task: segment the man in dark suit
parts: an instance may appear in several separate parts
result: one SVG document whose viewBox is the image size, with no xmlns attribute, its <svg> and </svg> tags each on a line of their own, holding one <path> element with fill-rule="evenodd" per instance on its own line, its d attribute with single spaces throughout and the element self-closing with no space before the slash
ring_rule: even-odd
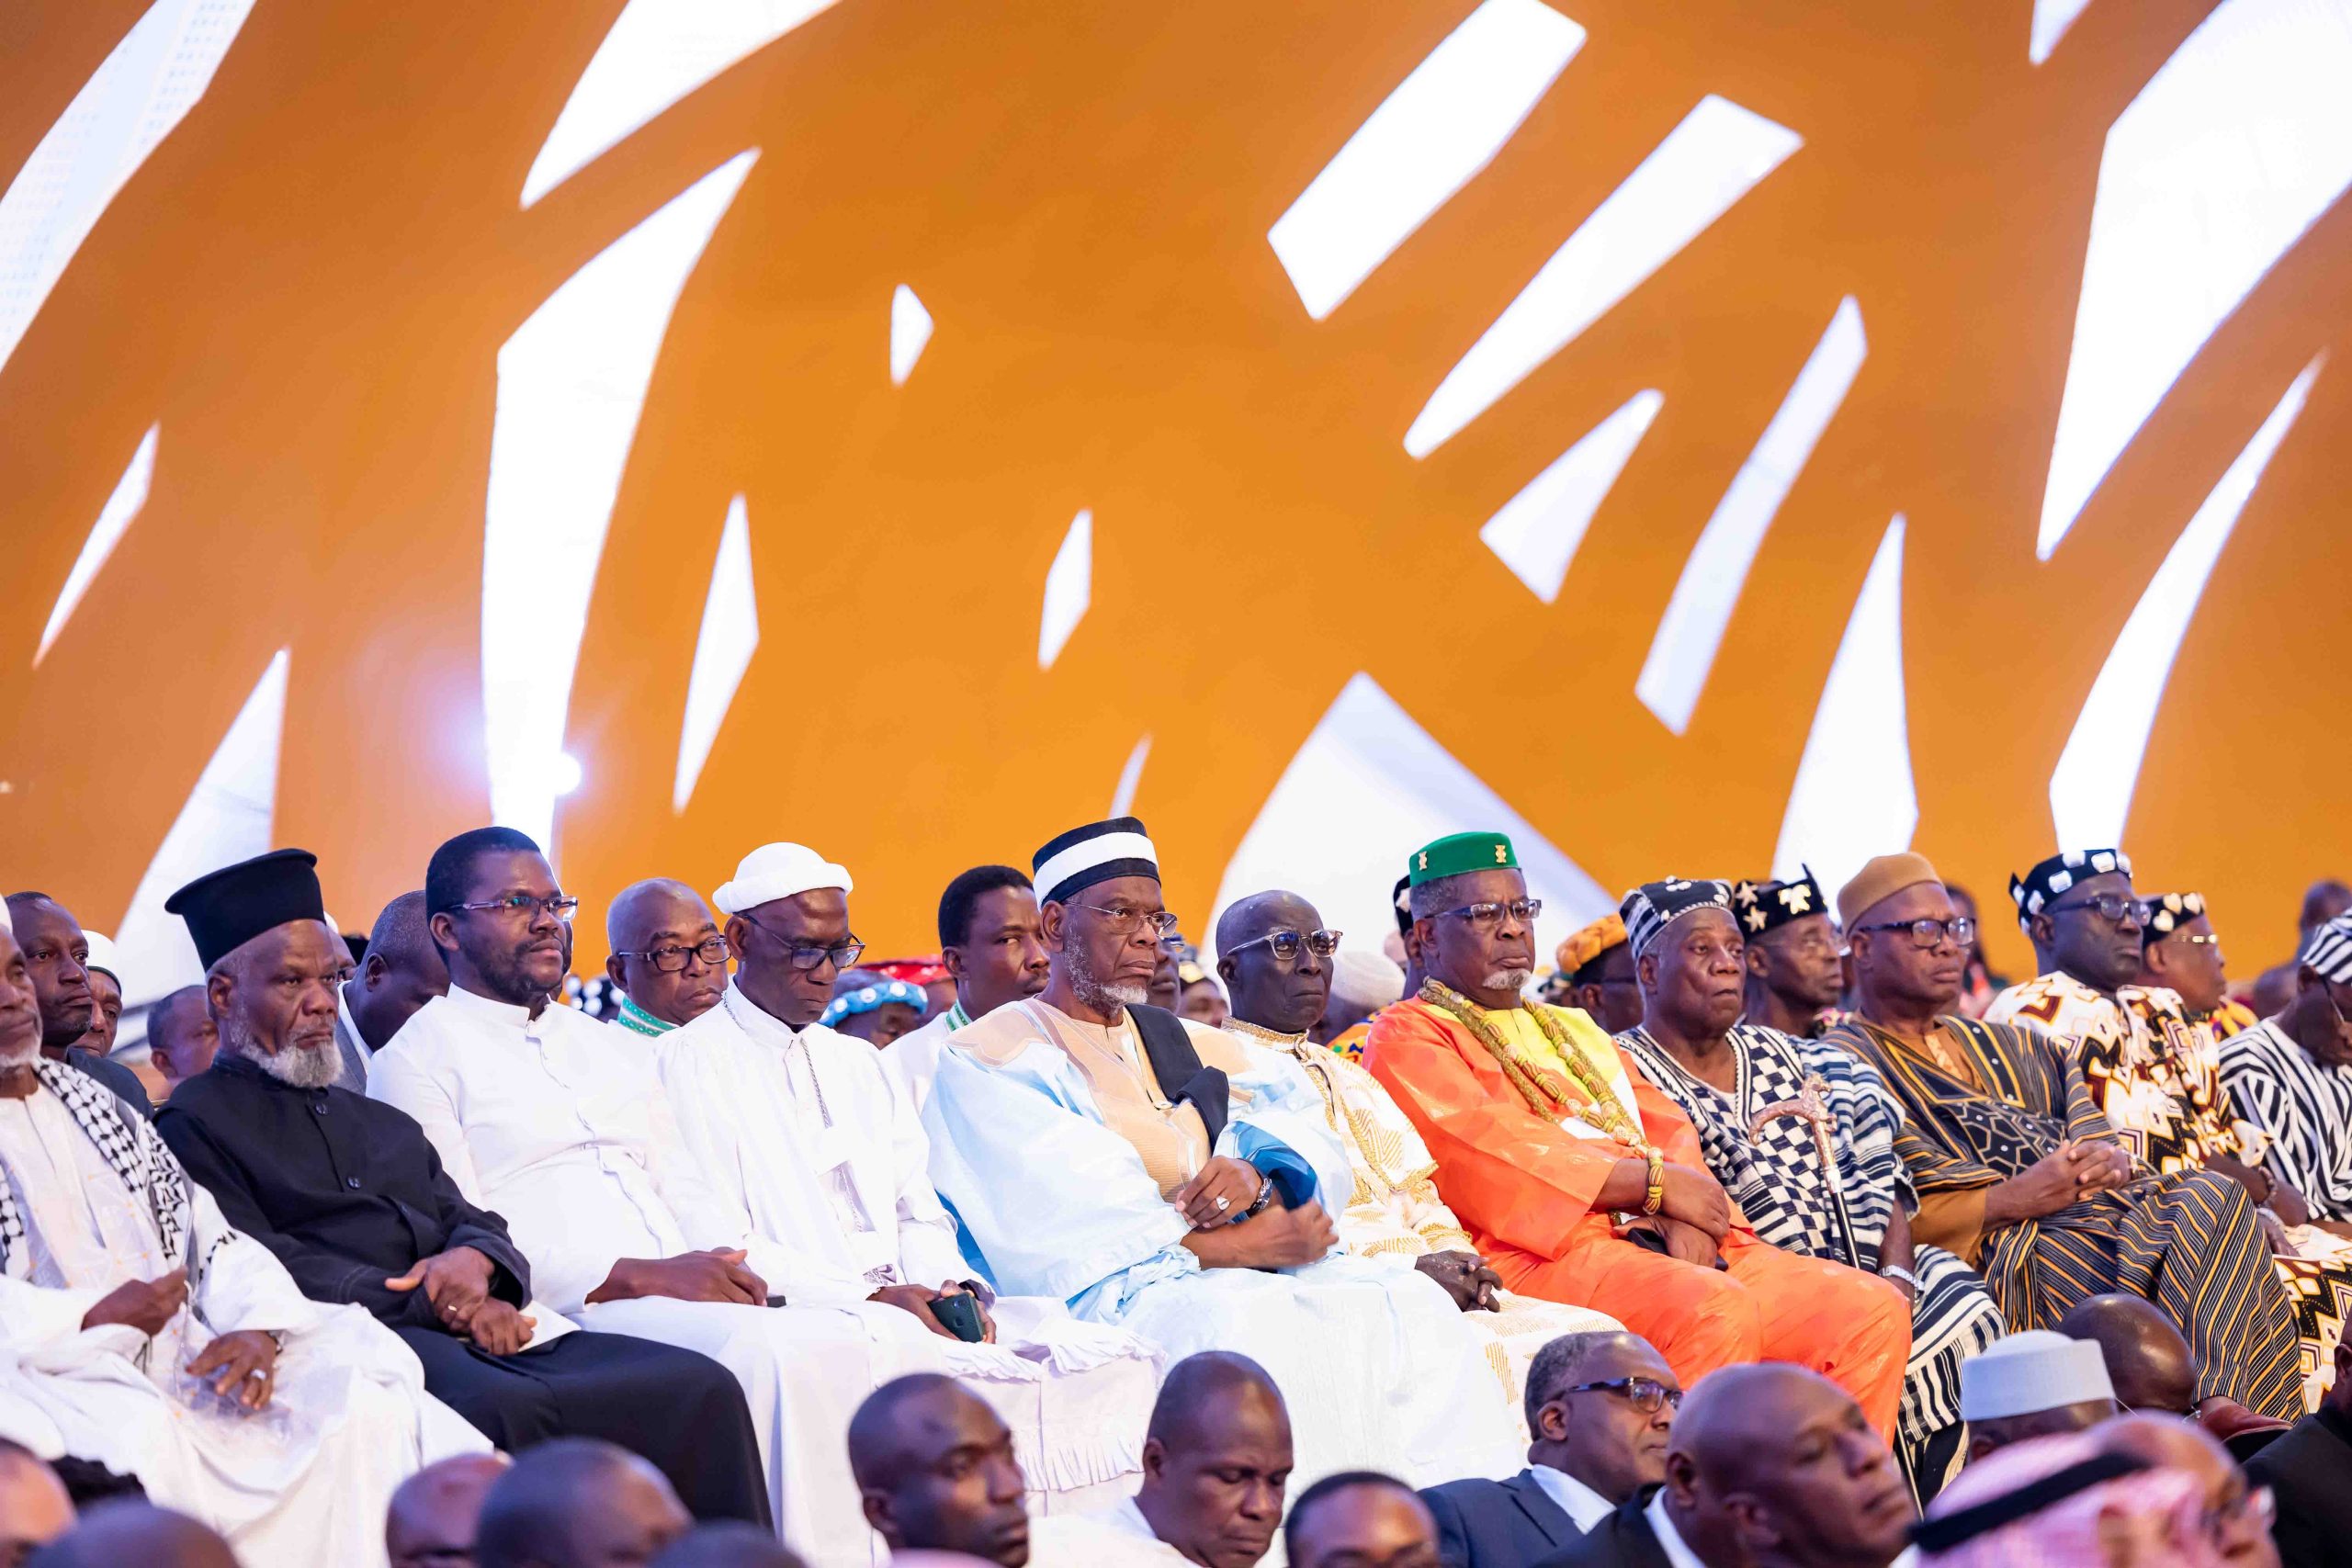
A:
<svg viewBox="0 0 2352 1568">
<path fill-rule="evenodd" d="M 2316 1413 L 2307 1416 L 2244 1465 L 2248 1479 L 2273 1491 L 2277 1512 L 2273 1533 L 2284 1568 L 2328 1568 L 2352 1559 L 2352 1345 L 2339 1343 L 2334 1353 L 2335 1382 Z"/>
<path fill-rule="evenodd" d="M 1885 1443 L 1845 1391 L 1809 1370 L 1783 1362 L 1724 1366 L 1701 1380 L 1684 1403 L 1670 1433 L 1664 1484 L 1623 1504 L 1566 1549 L 1541 1561 L 1539 1568 L 1884 1568 L 1905 1550 L 1915 1514 L 1909 1489 Z"/>
<path fill-rule="evenodd" d="M 1677 1378 L 1655 1347 L 1630 1332 L 1600 1332 L 1566 1335 L 1543 1347 L 1531 1364 L 1524 1394 L 1531 1442 L 1528 1469 L 1500 1482 L 1474 1478 L 1441 1484 L 1422 1494 L 1439 1529 L 1442 1554 L 1453 1568 L 1517 1568 L 1566 1547 L 1644 1488 L 1663 1481 L 1668 1436 L 1682 1393 Z"/>
</svg>

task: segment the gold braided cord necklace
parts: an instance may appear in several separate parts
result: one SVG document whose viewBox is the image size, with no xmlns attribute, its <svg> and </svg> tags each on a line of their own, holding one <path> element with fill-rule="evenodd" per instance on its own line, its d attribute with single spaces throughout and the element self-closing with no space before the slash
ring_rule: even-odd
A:
<svg viewBox="0 0 2352 1568">
<path fill-rule="evenodd" d="M 1564 1026 L 1544 1007 L 1529 1008 L 1538 1030 L 1555 1050 L 1569 1076 L 1589 1099 L 1589 1105 L 1579 1105 L 1551 1070 L 1509 1043 L 1476 1004 L 1431 977 L 1426 980 L 1419 998 L 1461 1022 L 1496 1060 L 1532 1111 L 1552 1119 L 1577 1117 L 1646 1156 L 1655 1152 L 1637 1120 L 1624 1107 L 1605 1077 L 1588 1063 Z"/>
</svg>

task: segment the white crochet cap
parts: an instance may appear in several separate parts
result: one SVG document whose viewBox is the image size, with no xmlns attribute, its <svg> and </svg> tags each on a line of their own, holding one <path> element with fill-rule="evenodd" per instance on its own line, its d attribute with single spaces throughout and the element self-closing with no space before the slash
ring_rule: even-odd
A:
<svg viewBox="0 0 2352 1568">
<path fill-rule="evenodd" d="M 1384 1008 L 1402 998 L 1405 977 L 1404 970 L 1382 954 L 1343 945 L 1336 955 L 1331 992 L 1344 1005 L 1372 1009 Z"/>
<path fill-rule="evenodd" d="M 2034 1330 L 2011 1335 L 1962 1363 L 1962 1415 L 1964 1420 L 1993 1419 L 2029 1415 L 2115 1397 L 2100 1348 L 2093 1341 L 2074 1339 L 2052 1331 Z"/>
<path fill-rule="evenodd" d="M 733 914 L 779 899 L 816 889 L 837 888 L 846 893 L 854 889 L 850 875 L 843 866 L 829 862 L 811 849 L 796 843 L 779 842 L 763 845 L 742 859 L 733 878 L 717 889 L 712 901 L 722 913 Z"/>
</svg>

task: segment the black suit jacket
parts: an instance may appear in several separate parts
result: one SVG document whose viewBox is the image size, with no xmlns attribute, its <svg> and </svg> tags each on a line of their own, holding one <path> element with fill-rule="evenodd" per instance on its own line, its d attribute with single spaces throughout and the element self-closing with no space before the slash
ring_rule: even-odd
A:
<svg viewBox="0 0 2352 1568">
<path fill-rule="evenodd" d="M 2285 1568 L 2345 1568 L 2352 1563 L 2352 1422 L 2332 1408 L 2304 1417 L 2244 1465 L 2250 1481 L 2272 1487 L 2278 1506 L 2274 1536 Z"/>
<path fill-rule="evenodd" d="M 1441 1552 L 1449 1568 L 1521 1568 L 1577 1540 L 1581 1535 L 1569 1517 L 1526 1471 L 1499 1482 L 1479 1478 L 1460 1480 L 1427 1489 L 1420 1494 L 1438 1527 Z"/>
<path fill-rule="evenodd" d="M 383 1285 L 428 1256 L 462 1245 L 481 1251 L 492 1264 L 492 1294 L 519 1307 L 529 1296 L 529 1269 L 499 1215 L 467 1202 L 418 1124 L 403 1111 L 338 1087 L 305 1090 L 283 1083 L 224 1051 L 206 1072 L 181 1083 L 157 1116 L 156 1128 L 193 1179 L 211 1192 L 230 1224 L 269 1247 L 312 1300 L 359 1303 L 390 1326 L 444 1330 L 423 1288 L 393 1292 Z"/>
<path fill-rule="evenodd" d="M 1540 1560 L 1536 1568 L 1670 1568 L 1668 1560 L 1644 1512 L 1657 1488 L 1650 1487 L 1621 1506 L 1578 1540 L 1553 1555 Z"/>
</svg>

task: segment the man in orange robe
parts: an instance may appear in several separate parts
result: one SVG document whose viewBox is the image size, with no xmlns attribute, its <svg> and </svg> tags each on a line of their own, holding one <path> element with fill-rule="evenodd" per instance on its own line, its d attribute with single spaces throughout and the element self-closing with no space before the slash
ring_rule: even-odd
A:
<svg viewBox="0 0 2352 1568">
<path fill-rule="evenodd" d="M 1810 1366 L 1849 1390 L 1882 1433 L 1893 1428 L 1909 1348 L 1911 1308 L 1894 1285 L 1848 1267 L 1781 1251 L 1756 1238 L 1708 1170 L 1695 1131 L 1672 1102 L 1639 1078 L 1611 1039 L 1579 1010 L 1528 1005 L 1521 993 L 1532 976 L 1535 913 L 1508 838 L 1488 831 L 1441 838 L 1412 857 L 1413 947 L 1430 983 L 1375 1020 L 1363 1059 L 1419 1128 L 1437 1163 L 1438 1188 L 1510 1290 L 1611 1314 L 1659 1348 L 1686 1387 L 1717 1366 L 1768 1359 Z M 1713 884 L 1665 882 L 1629 894 L 1623 914 L 1638 963 L 1683 913 L 1706 906 Z"/>
</svg>

